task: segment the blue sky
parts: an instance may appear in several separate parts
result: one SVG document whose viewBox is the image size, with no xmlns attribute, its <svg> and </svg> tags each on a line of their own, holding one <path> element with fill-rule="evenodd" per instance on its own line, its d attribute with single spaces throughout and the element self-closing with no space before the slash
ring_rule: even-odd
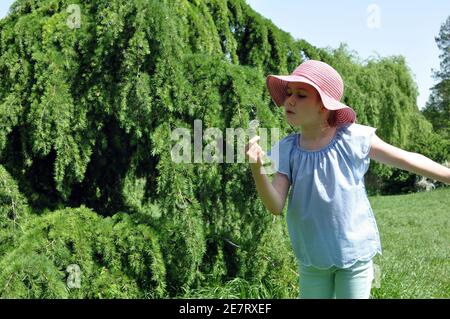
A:
<svg viewBox="0 0 450 319">
<path fill-rule="evenodd" d="M 311 1 L 295 0 L 246 0 L 251 7 L 265 17 L 269 19 L 280 28 L 290 33 L 294 38 L 303 39 L 318 47 L 338 47 L 341 42 L 347 43 L 350 49 L 356 51 L 362 59 L 378 54 L 382 56 L 397 55 L 403 55 L 412 71 L 419 88 L 420 95 L 418 99 L 419 108 L 424 107 L 429 95 L 429 88 L 435 83 L 431 75 L 431 69 L 439 69 L 439 51 L 434 39 L 438 35 L 440 27 L 450 14 L 450 1 L 438 0 L 381 0 L 377 1 L 355 0 L 317 0 Z M 14 0 L 0 0 L 0 18 L 5 16 Z M 378 24 L 378 28 L 368 27 L 374 23 Z M 373 3 L 377 7 L 370 7 Z"/>
</svg>

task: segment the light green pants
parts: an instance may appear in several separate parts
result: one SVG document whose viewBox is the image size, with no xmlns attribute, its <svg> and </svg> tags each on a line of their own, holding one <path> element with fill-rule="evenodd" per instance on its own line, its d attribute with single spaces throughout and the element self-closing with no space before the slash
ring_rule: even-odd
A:
<svg viewBox="0 0 450 319">
<path fill-rule="evenodd" d="M 339 268 L 335 266 L 325 270 L 316 268 L 312 266 L 305 266 L 299 262 L 299 281 L 300 291 L 299 298 L 304 299 L 329 299 L 333 298 L 340 299 L 369 299 L 374 275 L 373 260 L 367 261 L 359 261 L 348 268 Z"/>
</svg>

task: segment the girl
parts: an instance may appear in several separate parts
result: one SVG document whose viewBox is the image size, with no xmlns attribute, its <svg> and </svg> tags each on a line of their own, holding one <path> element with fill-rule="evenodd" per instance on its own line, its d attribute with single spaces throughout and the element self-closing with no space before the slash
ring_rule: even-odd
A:
<svg viewBox="0 0 450 319">
<path fill-rule="evenodd" d="M 295 127 L 301 127 L 301 133 L 289 135 L 274 145 L 267 155 L 273 160 L 277 172 L 270 183 L 262 166 L 263 151 L 257 143 L 259 136 L 252 138 L 246 146 L 246 156 L 249 160 L 258 194 L 266 208 L 273 214 L 281 214 L 290 188 L 286 218 L 291 242 L 299 265 L 300 298 L 369 298 L 373 277 L 373 258 L 377 253 L 382 254 L 379 233 L 364 184 L 364 178 L 370 159 L 450 184 L 450 169 L 443 166 L 420 154 L 406 151 L 386 143 L 375 134 L 376 128 L 355 123 L 356 115 L 353 109 L 340 102 L 344 88 L 342 78 L 334 68 L 320 61 L 308 60 L 298 66 L 292 74 L 287 76 L 268 75 L 267 86 L 273 100 L 277 106 L 283 106 L 288 123 Z"/>
</svg>

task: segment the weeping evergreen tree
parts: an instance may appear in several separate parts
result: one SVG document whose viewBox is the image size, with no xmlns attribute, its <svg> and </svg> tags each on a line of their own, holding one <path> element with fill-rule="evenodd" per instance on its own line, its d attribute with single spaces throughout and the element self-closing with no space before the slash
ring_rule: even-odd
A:
<svg viewBox="0 0 450 319">
<path fill-rule="evenodd" d="M 29 209 L 26 198 L 20 193 L 17 184 L 4 167 L 0 165 L 0 259 L 10 246 L 16 243 L 22 232 L 22 225 L 28 217 L 29 213 Z"/>
<path fill-rule="evenodd" d="M 156 235 L 148 226 L 136 224 L 128 214 L 117 214 L 112 218 L 104 218 L 82 206 L 76 209 L 68 208 L 52 212 L 40 217 L 36 217 L 26 224 L 19 242 L 3 256 L 0 262 L 1 269 L 0 278 L 0 296 L 7 298 L 139 298 L 145 297 L 154 298 L 163 297 L 166 291 L 165 269 Z M 69 276 L 71 267 L 79 267 L 79 287 L 75 288 L 67 285 L 68 281 L 75 281 Z"/>
<path fill-rule="evenodd" d="M 0 22 L 0 154 L 3 202 L 0 236 L 9 240 L 0 248 L 0 295 L 11 297 L 127 298 L 189 296 L 195 289 L 222 285 L 238 277 L 251 284 L 270 288 L 273 297 L 297 297 L 296 267 L 284 221 L 272 218 L 259 201 L 247 163 L 176 163 L 171 156 L 171 132 L 176 128 L 186 128 L 193 134 L 193 120 L 201 120 L 204 128 L 215 127 L 225 132 L 227 128 L 247 128 L 250 120 L 257 115 L 262 127 L 279 127 L 283 136 L 293 131 L 283 119 L 282 111 L 273 104 L 265 86 L 266 74 L 288 74 L 306 58 L 323 60 L 336 68 L 342 75 L 346 84 L 345 101 L 357 110 L 359 123 L 377 126 L 381 137 L 401 147 L 413 149 L 417 142 L 434 135 L 428 122 L 419 114 L 416 103 L 417 89 L 403 58 L 393 57 L 361 61 L 343 45 L 334 51 L 317 48 L 303 40 L 296 40 L 253 11 L 243 0 L 145 0 L 127 1 L 19 0 L 14 3 L 8 16 Z M 373 166 L 370 171 L 376 189 L 382 189 L 388 181 L 395 184 L 392 167 Z M 82 272 L 82 285 L 78 290 L 67 288 L 67 266 L 77 264 Z M 22 229 L 17 232 L 10 202 L 12 198 L 24 208 L 16 211 L 24 216 Z M 79 27 L 69 23 L 73 17 L 69 5 L 79 5 L 81 16 Z M 441 147 L 435 147 L 433 157 L 446 156 Z M 224 143 L 236 146 L 236 140 L 224 139 Z"/>
</svg>

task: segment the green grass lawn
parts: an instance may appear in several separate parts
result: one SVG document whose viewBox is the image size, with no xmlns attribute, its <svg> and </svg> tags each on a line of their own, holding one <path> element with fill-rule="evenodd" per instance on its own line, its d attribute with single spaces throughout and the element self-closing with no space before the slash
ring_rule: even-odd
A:
<svg viewBox="0 0 450 319">
<path fill-rule="evenodd" d="M 375 196 L 369 197 L 377 222 L 380 234 L 383 251 L 383 255 L 377 255 L 374 260 L 375 265 L 380 271 L 372 289 L 372 298 L 450 298 L 450 188 L 446 187 L 428 192 L 423 192 L 405 195 L 387 196 Z M 272 290 L 264 284 L 252 285 L 240 278 L 235 278 L 224 285 L 204 288 L 186 293 L 182 298 L 280 298 L 278 293 Z M 285 295 L 297 298 L 298 286 L 296 281 L 291 287 L 286 287 Z M 292 271 L 296 271 L 296 265 L 292 265 Z"/>
<path fill-rule="evenodd" d="M 369 197 L 379 228 L 383 251 L 383 256 L 378 255 L 374 260 L 381 270 L 380 288 L 372 288 L 373 298 L 450 298 L 450 187 L 427 192 L 423 192 L 405 195 L 389 196 L 377 196 Z"/>
</svg>

